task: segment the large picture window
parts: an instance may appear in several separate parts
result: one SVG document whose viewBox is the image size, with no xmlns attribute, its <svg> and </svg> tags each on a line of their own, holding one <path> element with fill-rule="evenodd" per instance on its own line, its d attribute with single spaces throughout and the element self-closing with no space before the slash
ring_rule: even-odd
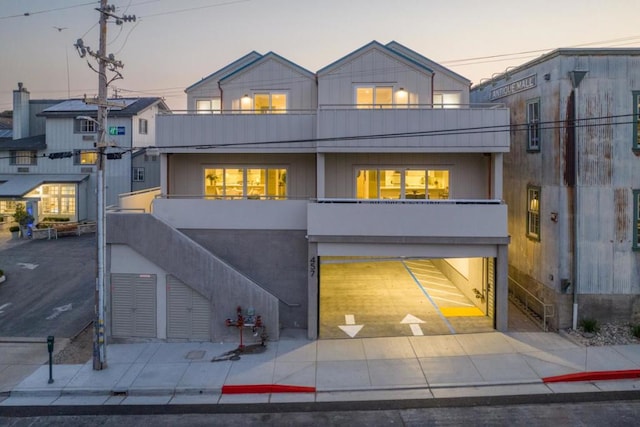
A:
<svg viewBox="0 0 640 427">
<path fill-rule="evenodd" d="M 217 168 L 204 168 L 204 181 L 205 195 L 228 199 L 286 199 L 287 195 L 287 168 L 266 168 L 257 166 L 253 167 L 230 167 L 226 166 Z"/>
<path fill-rule="evenodd" d="M 76 215 L 76 184 L 44 184 L 25 197 L 39 197 L 41 201 L 39 204 L 40 214 L 49 215 L 56 215 L 60 214 L 72 216 Z"/>
<path fill-rule="evenodd" d="M 527 151 L 540 151 L 540 104 L 538 99 L 527 102 Z"/>
<path fill-rule="evenodd" d="M 540 240 L 540 201 L 541 197 L 540 191 L 540 187 L 533 187 L 531 186 L 527 188 L 527 236 L 535 240 Z"/>
<path fill-rule="evenodd" d="M 449 199 L 450 176 L 449 171 L 442 169 L 403 168 L 401 169 L 358 169 L 356 176 L 356 198 L 361 199 Z"/>
</svg>

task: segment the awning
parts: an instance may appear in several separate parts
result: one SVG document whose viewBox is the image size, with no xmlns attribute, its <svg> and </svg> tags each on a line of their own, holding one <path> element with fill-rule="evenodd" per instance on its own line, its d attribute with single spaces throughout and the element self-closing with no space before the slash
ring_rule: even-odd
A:
<svg viewBox="0 0 640 427">
<path fill-rule="evenodd" d="M 0 198 L 21 198 L 25 195 L 39 186 L 46 183 L 78 183 L 88 179 L 90 174 L 0 174 Z"/>
</svg>

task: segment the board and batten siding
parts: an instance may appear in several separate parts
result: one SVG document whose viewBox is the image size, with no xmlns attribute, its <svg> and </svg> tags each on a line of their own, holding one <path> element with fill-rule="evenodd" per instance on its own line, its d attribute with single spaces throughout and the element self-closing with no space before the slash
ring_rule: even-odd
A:
<svg viewBox="0 0 640 427">
<path fill-rule="evenodd" d="M 315 80 L 309 76 L 300 72 L 288 64 L 275 58 L 271 58 L 255 66 L 250 67 L 245 71 L 240 72 L 235 76 L 221 82 L 221 86 L 223 93 L 223 110 L 241 110 L 240 100 L 245 94 L 253 97 L 253 94 L 268 91 L 286 92 L 288 96 L 288 110 L 315 110 L 317 105 L 317 93 Z"/>
<path fill-rule="evenodd" d="M 318 76 L 318 102 L 320 106 L 328 104 L 351 105 L 355 103 L 355 95 L 354 88 L 358 85 L 374 84 L 394 86 L 396 91 L 401 87 L 408 91 L 411 97 L 410 102 L 414 103 L 430 104 L 432 91 L 431 73 L 426 70 L 420 70 L 416 67 L 411 67 L 407 64 L 376 48 L 366 51 L 341 66 L 326 73 Z"/>
</svg>

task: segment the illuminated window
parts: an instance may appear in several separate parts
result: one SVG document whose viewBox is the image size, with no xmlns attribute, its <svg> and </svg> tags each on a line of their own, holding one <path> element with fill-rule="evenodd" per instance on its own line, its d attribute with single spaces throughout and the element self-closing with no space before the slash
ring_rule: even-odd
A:
<svg viewBox="0 0 640 427">
<path fill-rule="evenodd" d="M 633 190 L 633 207 L 634 211 L 633 224 L 633 249 L 640 250 L 640 190 Z"/>
<path fill-rule="evenodd" d="M 197 114 L 219 114 L 221 111 L 221 98 L 213 98 L 211 99 L 196 100 L 196 108 Z"/>
<path fill-rule="evenodd" d="M 37 151 L 10 151 L 10 165 L 37 165 Z"/>
<path fill-rule="evenodd" d="M 74 164 L 79 165 L 95 165 L 97 162 L 97 152 L 94 151 L 76 150 L 74 152 Z"/>
<path fill-rule="evenodd" d="M 76 215 L 76 184 L 44 184 L 26 197 L 40 197 L 39 208 L 42 214 L 54 214 Z"/>
<path fill-rule="evenodd" d="M 393 105 L 393 88 L 389 86 L 361 86 L 356 88 L 356 92 L 355 92 L 357 108 L 363 109 L 380 108 L 391 108 Z"/>
<path fill-rule="evenodd" d="M 640 150 L 640 91 L 634 91 L 633 94 L 633 144 L 632 148 L 635 150 Z"/>
<path fill-rule="evenodd" d="M 434 92 L 433 97 L 433 108 L 459 108 L 461 103 L 461 92 Z"/>
<path fill-rule="evenodd" d="M 535 240 L 540 240 L 540 187 L 527 187 L 527 236 Z"/>
<path fill-rule="evenodd" d="M 356 198 L 361 199 L 449 199 L 449 170 L 406 168 L 408 169 L 361 169 L 357 171 L 356 182 Z"/>
<path fill-rule="evenodd" d="M 254 98 L 254 107 L 257 112 L 262 113 L 282 113 L 286 112 L 287 108 L 287 93 L 255 93 Z"/>
<path fill-rule="evenodd" d="M 539 100 L 535 99 L 527 102 L 527 151 L 540 151 L 540 107 Z"/>
<path fill-rule="evenodd" d="M 80 119 L 76 119 L 74 123 L 74 133 L 97 133 L 97 126 L 96 122 L 92 120 Z"/>
<path fill-rule="evenodd" d="M 225 168 L 205 168 L 204 173 L 204 181 L 205 195 L 228 199 L 244 198 L 249 199 L 285 199 L 287 196 L 287 168 L 234 167 L 227 167 Z"/>
</svg>

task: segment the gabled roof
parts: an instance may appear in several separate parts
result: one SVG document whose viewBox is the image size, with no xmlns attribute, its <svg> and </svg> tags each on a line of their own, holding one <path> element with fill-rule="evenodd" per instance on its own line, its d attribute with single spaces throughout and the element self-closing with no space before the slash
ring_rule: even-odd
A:
<svg viewBox="0 0 640 427">
<path fill-rule="evenodd" d="M 253 51 L 225 66 L 203 78 L 199 81 L 186 88 L 185 91 L 187 93 L 192 90 L 205 83 L 212 81 L 217 81 L 221 78 L 235 71 L 244 66 L 248 63 L 252 62 L 262 57 L 262 55 L 255 51 Z"/>
<path fill-rule="evenodd" d="M 18 139 L 0 140 L 0 151 L 25 150 L 23 151 L 43 150 L 47 148 L 45 140 L 45 135 L 39 135 Z"/>
<path fill-rule="evenodd" d="M 4 174 L 0 174 L 0 198 L 20 198 L 41 185 L 47 183 L 76 183 L 81 182 L 89 178 L 89 174 Z"/>
<path fill-rule="evenodd" d="M 271 51 L 266 54 L 240 68 L 226 75 L 220 79 L 221 83 L 238 77 L 241 74 L 269 60 L 275 59 L 277 61 L 295 70 L 301 74 L 311 79 L 315 79 L 315 74 L 308 70 Z"/>
<path fill-rule="evenodd" d="M 424 72 L 433 73 L 432 69 L 426 65 L 397 51 L 386 46 L 374 40 L 339 59 L 317 71 L 317 75 L 326 74 L 350 61 L 354 58 L 361 55 L 367 51 L 375 49 L 379 50 L 407 64 L 419 69 Z"/>
<path fill-rule="evenodd" d="M 423 63 L 427 67 L 433 70 L 437 70 L 446 74 L 449 74 L 450 76 L 467 84 L 471 84 L 471 81 L 465 77 L 447 68 L 432 60 L 409 48 L 395 41 L 391 41 L 386 46 L 386 47 L 395 51 L 416 61 Z"/>
<path fill-rule="evenodd" d="M 123 98 L 109 99 L 109 103 L 114 103 L 121 104 L 121 107 L 109 107 L 109 117 L 132 117 L 156 104 L 159 104 L 159 108 L 163 110 L 169 111 L 168 107 L 160 97 L 147 97 L 145 98 Z M 42 116 L 50 118 L 59 117 L 74 117 L 78 115 L 86 115 L 95 116 L 97 113 L 97 105 L 93 104 L 86 104 L 83 100 L 77 99 L 71 99 L 59 103 L 43 110 L 38 116 Z"/>
</svg>

